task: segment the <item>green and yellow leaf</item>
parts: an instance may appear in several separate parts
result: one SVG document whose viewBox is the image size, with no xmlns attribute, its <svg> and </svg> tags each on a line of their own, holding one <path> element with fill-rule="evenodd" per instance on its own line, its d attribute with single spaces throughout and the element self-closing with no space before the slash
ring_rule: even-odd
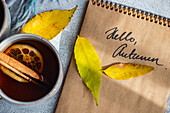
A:
<svg viewBox="0 0 170 113">
<path fill-rule="evenodd" d="M 86 38 L 80 37 L 78 35 L 78 37 L 75 44 L 74 51 L 75 58 L 78 70 L 79 73 L 81 77 L 86 85 L 90 90 L 92 94 L 93 95 L 97 105 L 98 105 L 98 97 L 101 81 L 101 65 L 100 60 L 97 53 L 91 43 Z"/>
<path fill-rule="evenodd" d="M 118 64 L 115 64 L 111 66 L 105 70 L 104 71 L 105 74 L 114 79 L 121 80 L 126 80 L 137 77 L 142 76 L 154 70 L 154 67 L 146 65 L 140 65 L 128 63 L 122 63 Z"/>
<path fill-rule="evenodd" d="M 48 40 L 51 40 L 53 38 L 63 30 L 69 23 L 74 13 L 77 8 L 77 5 L 76 7 L 70 10 L 55 10 L 41 13 L 38 15 L 37 15 L 29 21 L 28 21 L 21 31 L 21 33 L 30 33 L 38 35 Z"/>
</svg>

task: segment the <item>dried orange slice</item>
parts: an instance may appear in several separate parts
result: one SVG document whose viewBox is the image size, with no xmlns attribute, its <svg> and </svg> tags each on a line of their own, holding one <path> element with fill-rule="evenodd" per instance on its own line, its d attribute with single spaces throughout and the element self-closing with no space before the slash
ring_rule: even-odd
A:
<svg viewBox="0 0 170 113">
<path fill-rule="evenodd" d="M 4 53 L 17 60 L 25 65 L 36 72 L 41 73 L 43 69 L 44 61 L 43 63 L 43 58 L 39 51 L 33 47 L 29 45 L 25 44 L 15 44 L 11 46 L 4 51 Z M 6 74 L 12 78 L 20 82 L 29 82 L 24 79 L 18 76 L 17 75 L 6 68 L 2 66 L 1 65 L 1 70 Z"/>
</svg>

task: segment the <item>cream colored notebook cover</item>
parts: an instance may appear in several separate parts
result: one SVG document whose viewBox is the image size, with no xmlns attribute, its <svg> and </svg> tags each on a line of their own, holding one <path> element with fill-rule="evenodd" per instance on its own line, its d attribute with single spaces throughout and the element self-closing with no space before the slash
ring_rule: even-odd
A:
<svg viewBox="0 0 170 113">
<path fill-rule="evenodd" d="M 99 104 L 97 107 L 92 95 L 88 89 L 83 82 L 79 75 L 75 62 L 74 55 L 73 55 L 68 71 L 62 92 L 56 109 L 56 113 L 165 113 L 168 98 L 170 90 L 170 28 L 167 23 L 168 23 L 166 18 L 162 19 L 157 18 L 153 18 L 152 14 L 134 9 L 130 10 L 130 8 L 117 5 L 113 5 L 110 3 L 105 3 L 97 1 L 90 1 L 88 4 L 82 27 L 79 36 L 87 38 L 91 42 L 98 54 L 101 61 L 102 67 L 118 62 L 140 64 L 153 66 L 155 70 L 149 73 L 144 76 L 138 77 L 128 80 L 114 80 L 103 74 L 99 94 Z"/>
</svg>

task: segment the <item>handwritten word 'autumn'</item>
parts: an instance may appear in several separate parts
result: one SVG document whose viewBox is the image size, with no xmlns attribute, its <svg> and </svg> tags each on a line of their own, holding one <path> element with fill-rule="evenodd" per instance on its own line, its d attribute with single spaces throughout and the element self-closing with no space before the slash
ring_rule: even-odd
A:
<svg viewBox="0 0 170 113">
<path fill-rule="evenodd" d="M 147 57 L 139 55 L 135 52 L 136 50 L 137 49 L 133 49 L 130 53 L 126 53 L 124 52 L 127 47 L 127 44 L 123 44 L 117 48 L 114 52 L 112 56 L 114 58 L 118 56 L 120 56 L 126 58 L 133 59 L 137 59 L 145 61 L 154 62 L 159 66 L 163 66 L 163 64 L 159 64 L 158 60 L 159 62 L 159 60 L 160 59 L 156 58 Z"/>
</svg>

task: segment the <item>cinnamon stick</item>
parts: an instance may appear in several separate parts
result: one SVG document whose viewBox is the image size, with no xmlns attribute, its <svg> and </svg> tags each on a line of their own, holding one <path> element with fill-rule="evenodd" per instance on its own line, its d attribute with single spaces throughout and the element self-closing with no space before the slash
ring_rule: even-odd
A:
<svg viewBox="0 0 170 113">
<path fill-rule="evenodd" d="M 1 64 L 6 67 L 18 74 L 27 80 L 30 78 L 26 76 L 22 73 L 26 73 L 24 74 L 28 75 L 33 78 L 40 80 L 41 78 L 38 74 L 23 64 L 9 56 L 4 53 L 0 51 L 0 64 Z"/>
<path fill-rule="evenodd" d="M 5 67 L 17 74 L 25 79 L 29 81 L 31 81 L 31 79 L 16 69 L 12 67 L 4 62 L 0 60 L 0 64 Z"/>
</svg>

